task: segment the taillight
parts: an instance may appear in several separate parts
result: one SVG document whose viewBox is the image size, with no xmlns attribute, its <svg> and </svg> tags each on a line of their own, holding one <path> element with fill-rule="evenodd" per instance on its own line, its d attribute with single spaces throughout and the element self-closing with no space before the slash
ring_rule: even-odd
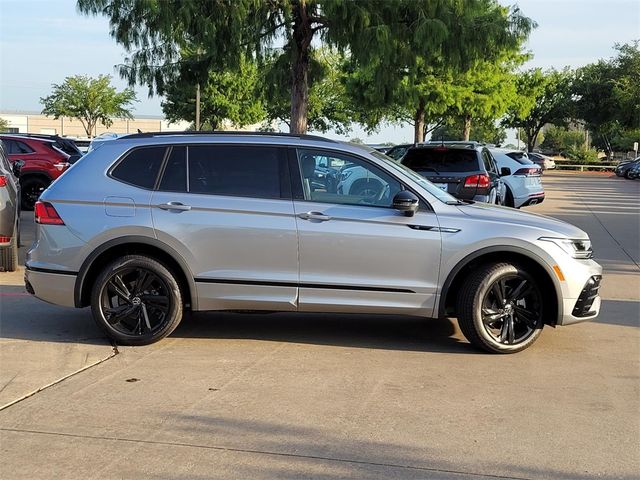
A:
<svg viewBox="0 0 640 480">
<path fill-rule="evenodd" d="M 35 222 L 40 224 L 57 225 L 64 225 L 63 221 L 52 204 L 45 202 L 38 201 L 35 205 Z"/>
<path fill-rule="evenodd" d="M 7 184 L 7 180 L 5 175 L 0 175 L 0 187 L 5 187 Z"/>
<path fill-rule="evenodd" d="M 521 168 L 516 171 L 513 175 L 520 175 L 525 176 L 540 175 L 540 169 L 538 168 Z"/>
<path fill-rule="evenodd" d="M 476 187 L 481 188 L 488 188 L 490 184 L 490 176 L 483 174 L 478 175 L 474 175 L 470 176 L 465 179 L 464 187 L 472 188 Z"/>
</svg>

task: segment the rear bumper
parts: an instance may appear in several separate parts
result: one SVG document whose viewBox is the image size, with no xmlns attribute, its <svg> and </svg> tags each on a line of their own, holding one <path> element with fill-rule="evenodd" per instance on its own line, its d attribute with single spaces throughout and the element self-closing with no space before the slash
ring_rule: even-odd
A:
<svg viewBox="0 0 640 480">
<path fill-rule="evenodd" d="M 25 287 L 27 291 L 40 299 L 53 304 L 70 307 L 75 307 L 74 296 L 74 291 L 77 275 L 72 272 L 68 272 L 41 271 L 30 269 L 28 266 L 25 271 Z"/>
</svg>

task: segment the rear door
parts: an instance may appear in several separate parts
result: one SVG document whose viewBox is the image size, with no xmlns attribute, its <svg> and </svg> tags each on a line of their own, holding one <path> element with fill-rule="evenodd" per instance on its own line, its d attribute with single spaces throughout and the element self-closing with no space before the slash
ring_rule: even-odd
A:
<svg viewBox="0 0 640 480">
<path fill-rule="evenodd" d="M 158 239 L 169 245 L 184 258 L 194 275 L 197 288 L 199 310 L 245 309 L 290 311 L 297 309 L 298 257 L 297 234 L 285 150 L 276 146 L 207 144 L 203 145 L 174 145 L 168 156 L 160 183 L 151 201 L 155 231 Z"/>
<path fill-rule="evenodd" d="M 364 159 L 328 150 L 298 149 L 293 157 L 291 166 L 299 239 L 300 275 L 299 310 L 306 311 L 392 313 L 402 313 L 428 316 L 432 314 L 437 286 L 440 259 L 441 239 L 436 216 L 427 205 L 411 218 L 390 207 L 392 199 L 404 186 L 388 173 Z M 342 180 L 336 192 L 313 188 L 314 169 L 325 159 L 343 165 Z M 350 183 L 349 189 L 344 186 L 357 175 L 358 181 Z"/>
</svg>

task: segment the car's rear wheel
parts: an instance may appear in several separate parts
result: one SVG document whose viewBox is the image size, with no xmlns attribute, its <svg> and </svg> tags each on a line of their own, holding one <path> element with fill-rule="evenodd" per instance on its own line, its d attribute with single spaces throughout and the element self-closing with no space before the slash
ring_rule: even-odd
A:
<svg viewBox="0 0 640 480">
<path fill-rule="evenodd" d="M 515 203 L 513 195 L 509 187 L 506 187 L 506 196 L 504 204 L 505 205 L 509 207 L 513 208 L 515 207 Z"/>
<path fill-rule="evenodd" d="M 21 206 L 22 210 L 33 210 L 36 202 L 37 202 L 42 192 L 49 186 L 50 182 L 40 177 L 30 177 L 22 180 L 21 183 Z"/>
<path fill-rule="evenodd" d="M 108 336 L 119 344 L 132 345 L 144 345 L 156 342 L 170 334 L 182 320 L 183 308 L 180 289 L 173 273 L 162 264 L 151 258 L 138 255 L 130 255 L 118 259 L 106 266 L 98 276 L 92 289 L 91 304 L 93 316 L 98 326 L 106 332 Z"/>
<path fill-rule="evenodd" d="M 18 266 L 18 245 L 19 241 L 16 228 L 12 237 L 12 240 L 9 246 L 0 249 L 0 268 L 5 271 L 12 272 L 16 270 Z"/>
<path fill-rule="evenodd" d="M 543 300 L 537 281 L 520 265 L 508 263 L 494 263 L 479 267 L 466 279 L 458 295 L 457 310 L 459 325 L 466 338 L 475 346 L 493 353 L 514 353 L 524 350 L 536 341 L 543 329 Z"/>
</svg>

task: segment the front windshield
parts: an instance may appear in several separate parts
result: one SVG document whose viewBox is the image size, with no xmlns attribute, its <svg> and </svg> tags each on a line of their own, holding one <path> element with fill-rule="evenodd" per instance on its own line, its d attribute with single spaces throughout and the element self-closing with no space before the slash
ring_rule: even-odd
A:
<svg viewBox="0 0 640 480">
<path fill-rule="evenodd" d="M 394 161 L 393 159 L 382 153 L 377 151 L 371 151 L 370 154 L 380 160 L 384 162 L 387 166 L 408 176 L 435 197 L 444 203 L 461 203 L 458 199 L 437 187 L 427 180 L 412 170 L 401 164 Z"/>
</svg>

